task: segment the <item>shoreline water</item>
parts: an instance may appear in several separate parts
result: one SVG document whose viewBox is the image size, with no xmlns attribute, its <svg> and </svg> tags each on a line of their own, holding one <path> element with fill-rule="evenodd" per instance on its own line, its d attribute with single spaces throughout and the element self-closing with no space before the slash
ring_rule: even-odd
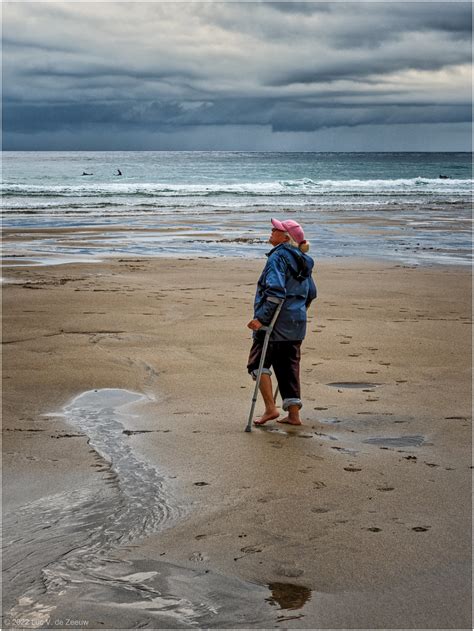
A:
<svg viewBox="0 0 474 631">
<path fill-rule="evenodd" d="M 303 225 L 313 251 L 324 257 L 371 257 L 375 252 L 391 260 L 469 264 L 472 258 L 472 166 L 469 154 L 298 154 L 227 152 L 160 152 L 143 154 L 139 152 L 55 153 L 40 154 L 28 152 L 11 155 L 7 152 L 3 159 L 2 206 L 3 227 L 7 238 L 4 247 L 4 255 L 19 255 L 25 247 L 37 256 L 86 254 L 92 256 L 111 253 L 127 256 L 191 256 L 242 257 L 263 255 L 271 216 L 295 218 Z M 81 174 L 86 166 L 95 175 L 85 181 Z M 122 167 L 123 177 L 113 176 L 118 163 Z M 14 236 L 23 233 L 21 245 Z M 439 179 L 440 172 L 448 179 Z"/>
<path fill-rule="evenodd" d="M 270 249 L 264 231 L 258 232 L 249 226 L 239 228 L 239 236 L 224 236 L 210 229 L 198 232 L 189 228 L 135 228 L 128 226 L 108 226 L 98 227 L 84 226 L 80 228 L 33 228 L 3 229 L 3 266 L 36 264 L 45 265 L 66 262 L 104 261 L 108 259 L 130 257 L 148 258 L 245 259 L 259 259 Z M 377 223 L 366 227 L 358 222 L 347 225 L 332 224 L 333 237 L 324 246 L 311 240 L 311 253 L 320 260 L 365 260 L 383 261 L 417 265 L 451 265 L 470 266 L 472 262 L 472 248 L 456 242 L 456 234 L 463 240 L 467 225 L 451 229 L 449 235 L 450 243 L 443 244 L 417 237 L 403 235 L 403 226 L 384 221 L 384 225 Z M 336 241 L 339 232 L 343 239 L 331 249 L 331 243 Z M 387 248 L 387 238 L 391 243 Z"/>
<path fill-rule="evenodd" d="M 158 396 L 129 421 L 123 443 L 168 474 L 191 513 L 171 529 L 114 549 L 116 573 L 109 576 L 111 592 L 92 589 L 77 600 L 68 591 L 53 602 L 58 619 L 72 616 L 119 628 L 164 626 L 163 610 L 169 607 L 168 626 L 201 620 L 207 626 L 222 620 L 240 627 L 345 628 L 469 627 L 470 519 L 470 271 L 461 266 L 420 267 L 347 259 L 319 263 L 316 272 L 320 293 L 303 350 L 304 426 L 299 432 L 274 425 L 249 436 L 243 432 L 252 388 L 244 369 L 250 338 L 245 326 L 262 260 L 110 259 L 101 262 L 38 267 L 6 267 L 12 282 L 4 287 L 4 510 L 28 510 L 29 503 L 83 490 L 111 502 L 113 489 L 84 436 L 76 436 L 59 418 L 40 416 L 65 406 L 72 398 L 92 389 L 115 388 Z M 87 512 L 80 509 L 68 535 L 72 541 L 77 527 L 88 533 Z M 190 612 L 197 599 L 219 613 Z M 134 596 L 123 602 L 127 581 Z M 42 536 L 52 535 L 58 526 L 52 523 Z"/>
</svg>

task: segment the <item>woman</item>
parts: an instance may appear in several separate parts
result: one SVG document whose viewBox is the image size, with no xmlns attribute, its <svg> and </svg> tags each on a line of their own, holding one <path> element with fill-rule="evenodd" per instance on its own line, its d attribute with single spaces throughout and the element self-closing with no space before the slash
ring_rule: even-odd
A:
<svg viewBox="0 0 474 631">
<path fill-rule="evenodd" d="M 269 324 L 278 305 L 283 302 L 280 314 L 271 334 L 260 382 L 260 389 L 265 405 L 264 414 L 254 422 L 257 427 L 280 416 L 273 397 L 270 367 L 273 367 L 283 401 L 283 410 L 288 411 L 288 416 L 278 422 L 301 426 L 300 411 L 302 406 L 299 370 L 301 351 L 301 345 L 306 333 L 306 311 L 317 294 L 316 287 L 311 276 L 314 262 L 306 253 L 309 249 L 309 243 L 305 240 L 303 230 L 299 224 L 293 220 L 281 221 L 271 219 L 273 227 L 269 241 L 275 247 L 267 254 L 268 260 L 258 281 L 254 307 L 254 316 L 247 326 L 254 331 L 253 340 L 247 367 L 250 374 L 256 379 L 263 346 L 263 332 L 258 332 L 261 327 Z"/>
</svg>

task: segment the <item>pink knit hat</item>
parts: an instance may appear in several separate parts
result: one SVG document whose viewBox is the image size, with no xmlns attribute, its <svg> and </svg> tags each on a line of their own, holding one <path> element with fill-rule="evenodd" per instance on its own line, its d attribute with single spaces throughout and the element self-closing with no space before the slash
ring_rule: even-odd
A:
<svg viewBox="0 0 474 631">
<path fill-rule="evenodd" d="M 276 219 L 272 218 L 271 221 L 272 225 L 278 230 L 288 233 L 290 236 L 298 245 L 305 240 L 304 232 L 301 226 L 296 222 L 292 220 L 288 220 L 281 222 Z"/>
</svg>

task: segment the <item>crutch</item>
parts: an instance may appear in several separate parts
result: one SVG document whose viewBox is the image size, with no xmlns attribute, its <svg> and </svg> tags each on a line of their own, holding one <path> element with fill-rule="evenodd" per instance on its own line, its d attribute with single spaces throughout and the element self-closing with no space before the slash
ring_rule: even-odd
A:
<svg viewBox="0 0 474 631">
<path fill-rule="evenodd" d="M 258 396 L 259 386 L 264 365 L 269 339 L 275 323 L 281 310 L 283 304 L 283 300 L 278 306 L 269 325 L 260 328 L 259 330 L 265 330 L 265 336 L 259 365 L 256 380 L 255 388 L 252 400 L 251 408 L 245 432 L 251 432 L 253 415 L 256 402 Z"/>
</svg>

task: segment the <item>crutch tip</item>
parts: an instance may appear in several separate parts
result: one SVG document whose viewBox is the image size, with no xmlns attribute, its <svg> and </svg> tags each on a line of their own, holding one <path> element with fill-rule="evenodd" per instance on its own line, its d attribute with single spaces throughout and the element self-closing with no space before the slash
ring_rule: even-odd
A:
<svg viewBox="0 0 474 631">
<path fill-rule="evenodd" d="M 251 432 L 251 428 L 250 426 L 246 426 L 245 431 L 246 432 Z"/>
</svg>

